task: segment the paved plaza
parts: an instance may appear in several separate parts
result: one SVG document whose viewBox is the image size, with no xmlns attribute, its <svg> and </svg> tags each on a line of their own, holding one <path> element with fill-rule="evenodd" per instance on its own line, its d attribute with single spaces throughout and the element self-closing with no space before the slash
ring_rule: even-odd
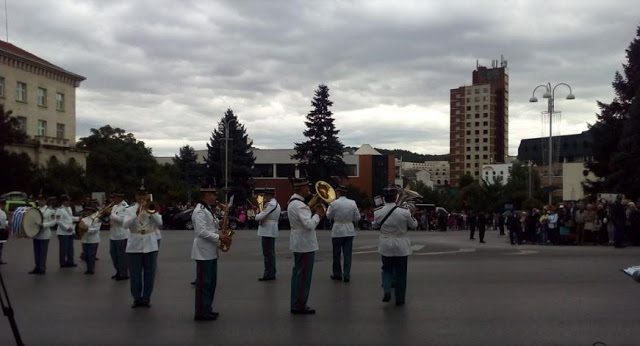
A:
<svg viewBox="0 0 640 346">
<path fill-rule="evenodd" d="M 317 310 L 317 315 L 291 315 L 289 311 L 290 276 L 293 259 L 289 250 L 289 231 L 282 231 L 277 243 L 277 281 L 257 282 L 262 273 L 262 258 L 259 239 L 253 230 L 237 231 L 230 253 L 221 255 L 214 309 L 220 313 L 219 320 L 210 322 L 193 322 L 194 291 L 189 282 L 194 279 L 195 266 L 190 257 L 193 231 L 164 231 L 151 309 L 130 309 L 129 281 L 116 282 L 109 279 L 114 272 L 108 253 L 108 232 L 102 232 L 95 276 L 84 275 L 84 262 L 76 268 L 58 268 L 58 241 L 52 238 L 49 249 L 48 272 L 43 276 L 26 274 L 33 266 L 32 244 L 29 239 L 12 239 L 5 247 L 4 260 L 9 263 L 0 267 L 15 311 L 18 327 L 26 345 L 425 345 L 591 345 L 598 340 L 611 345 L 637 345 L 640 316 L 640 285 L 617 270 L 623 267 L 640 264 L 640 248 L 511 246 L 506 237 L 490 231 L 485 245 L 469 240 L 467 232 L 411 232 L 414 254 L 409 259 L 407 305 L 401 307 L 381 302 L 380 272 L 381 262 L 376 250 L 377 231 L 359 231 L 355 243 L 351 283 L 331 281 L 331 250 L 330 231 L 318 231 L 320 250 L 317 254 L 309 305 Z M 13 337 L 6 317 L 0 315 L 0 345 L 14 345 Z M 75 242 L 76 257 L 81 243 Z"/>
</svg>

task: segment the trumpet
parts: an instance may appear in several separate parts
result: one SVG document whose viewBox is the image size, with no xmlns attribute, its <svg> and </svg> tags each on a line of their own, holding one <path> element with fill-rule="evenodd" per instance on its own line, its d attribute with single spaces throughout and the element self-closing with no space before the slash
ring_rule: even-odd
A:
<svg viewBox="0 0 640 346">
<path fill-rule="evenodd" d="M 322 208 L 326 211 L 328 204 L 332 203 L 336 198 L 336 193 L 330 184 L 324 181 L 317 181 L 315 184 L 316 193 L 309 202 L 308 205 L 310 209 L 314 210 L 317 208 Z"/>
</svg>

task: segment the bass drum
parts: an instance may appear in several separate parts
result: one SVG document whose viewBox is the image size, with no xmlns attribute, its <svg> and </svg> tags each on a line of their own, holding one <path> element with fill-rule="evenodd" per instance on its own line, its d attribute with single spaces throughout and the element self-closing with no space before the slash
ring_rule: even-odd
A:
<svg viewBox="0 0 640 346">
<path fill-rule="evenodd" d="M 43 216 L 39 209 L 25 206 L 26 207 L 18 207 L 12 214 L 11 233 L 20 237 L 27 237 L 32 238 L 40 232 L 43 222 Z"/>
</svg>

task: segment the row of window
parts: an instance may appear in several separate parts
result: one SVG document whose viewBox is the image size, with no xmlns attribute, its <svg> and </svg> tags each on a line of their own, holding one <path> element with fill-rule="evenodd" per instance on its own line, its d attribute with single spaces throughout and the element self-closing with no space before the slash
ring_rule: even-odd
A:
<svg viewBox="0 0 640 346">
<path fill-rule="evenodd" d="M 484 143 L 488 143 L 488 138 L 483 138 L 482 141 Z M 476 138 L 474 139 L 475 143 L 479 143 L 480 138 Z M 471 143 L 469 138 L 467 138 L 466 141 L 467 144 L 470 144 Z"/>
<path fill-rule="evenodd" d="M 286 178 L 290 177 L 295 176 L 296 164 L 275 164 L 275 177 L 280 178 Z M 274 177 L 274 164 L 255 164 L 254 167 L 256 171 L 256 177 L 261 178 L 270 178 Z M 357 165 L 347 165 L 347 176 L 357 176 Z M 304 171 L 299 171 L 300 177 L 304 177 Z"/>
<path fill-rule="evenodd" d="M 27 83 L 22 82 L 18 81 L 16 85 L 16 101 L 20 102 L 27 103 L 28 99 L 27 96 L 28 90 Z M 47 89 L 41 87 L 37 87 L 37 105 L 43 107 L 47 107 L 48 105 L 47 99 L 48 95 Z M 64 111 L 65 107 L 65 94 L 56 91 L 56 110 Z M 5 97 L 5 78 L 0 75 L 0 97 Z"/>
<path fill-rule="evenodd" d="M 482 148 L 483 151 L 487 151 L 488 149 L 488 147 L 487 146 L 483 146 Z M 479 149 L 480 147 L 478 146 L 476 146 L 475 149 L 475 151 L 480 151 Z M 466 151 L 471 151 L 471 147 L 466 147 Z"/>
<path fill-rule="evenodd" d="M 482 106 L 483 111 L 484 110 L 488 110 L 488 104 L 487 106 L 486 104 Z M 474 110 L 480 110 L 480 105 L 475 105 L 474 108 Z M 466 109 L 467 111 L 471 111 L 471 106 L 467 106 Z"/>
<path fill-rule="evenodd" d="M 36 136 L 47 136 L 47 121 L 43 120 L 38 120 Z M 63 139 L 65 138 L 65 124 L 57 123 L 56 126 L 56 138 Z M 27 118 L 22 116 L 16 116 L 19 124 L 19 130 L 26 133 L 26 124 Z"/>
<path fill-rule="evenodd" d="M 475 130 L 474 133 L 476 135 L 480 135 L 480 130 Z M 470 136 L 471 135 L 471 131 L 469 130 L 467 130 L 466 133 L 467 136 Z M 488 130 L 482 130 L 482 134 L 488 134 Z"/>
<path fill-rule="evenodd" d="M 468 95 L 472 94 L 472 90 L 471 88 L 467 88 L 466 91 L 467 95 Z M 487 87 L 486 87 L 482 89 L 483 93 L 488 93 L 489 91 Z M 475 94 L 479 94 L 480 92 L 480 88 L 476 88 L 475 90 Z"/>
</svg>

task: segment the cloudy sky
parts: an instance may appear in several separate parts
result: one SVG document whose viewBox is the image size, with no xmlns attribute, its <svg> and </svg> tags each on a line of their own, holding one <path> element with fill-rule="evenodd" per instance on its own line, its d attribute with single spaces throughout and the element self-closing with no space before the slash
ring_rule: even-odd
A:
<svg viewBox="0 0 640 346">
<path fill-rule="evenodd" d="M 477 61 L 486 66 L 502 55 L 508 60 L 510 79 L 509 154 L 515 155 L 521 139 L 542 135 L 541 112 L 546 110 L 546 102 L 528 103 L 533 88 L 542 83 L 569 82 L 577 99 L 571 102 L 564 99 L 569 90 L 557 88 L 555 109 L 562 111 L 561 134 L 583 132 L 598 110 L 595 100 L 612 100 L 611 80 L 625 59 L 625 51 L 640 25 L 640 10 L 636 0 L 595 1 L 527 0 L 320 1 L 109 0 L 8 0 L 10 42 L 64 68 L 87 77 L 77 92 L 77 137 L 87 136 L 89 128 L 110 124 L 134 133 L 137 138 L 146 142 L 157 156 L 172 155 L 185 143 L 201 150 L 227 107 L 234 110 L 258 148 L 291 148 L 294 142 L 303 140 L 304 119 L 318 83 L 329 85 L 333 109 L 342 142 L 353 147 L 367 142 L 377 147 L 407 149 L 422 153 L 441 154 L 449 152 L 449 90 L 469 83 Z"/>
</svg>

